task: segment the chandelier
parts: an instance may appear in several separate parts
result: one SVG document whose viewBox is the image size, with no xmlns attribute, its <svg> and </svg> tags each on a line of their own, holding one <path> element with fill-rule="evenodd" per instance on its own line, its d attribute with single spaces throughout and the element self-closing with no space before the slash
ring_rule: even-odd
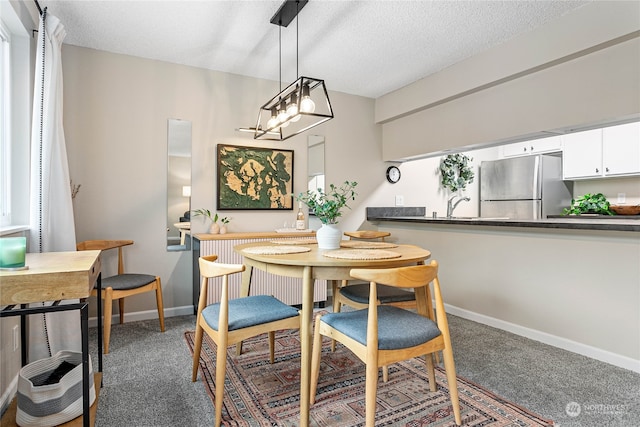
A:
<svg viewBox="0 0 640 427">
<path fill-rule="evenodd" d="M 333 112 L 324 80 L 298 75 L 298 14 L 309 0 L 286 0 L 271 19 L 271 23 L 279 26 L 280 72 L 280 92 L 260 107 L 255 128 L 245 129 L 254 132 L 254 139 L 282 141 L 308 130 L 333 118 Z M 281 36 L 282 27 L 287 27 L 291 22 L 296 17 L 296 73 L 297 79 L 283 90 L 282 85 L 282 78 L 281 51 L 282 47 Z"/>
</svg>

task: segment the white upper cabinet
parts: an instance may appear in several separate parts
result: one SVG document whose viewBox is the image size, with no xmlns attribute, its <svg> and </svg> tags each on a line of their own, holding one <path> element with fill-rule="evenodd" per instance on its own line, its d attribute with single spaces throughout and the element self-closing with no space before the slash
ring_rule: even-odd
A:
<svg viewBox="0 0 640 427">
<path fill-rule="evenodd" d="M 562 141 L 561 136 L 551 136 L 553 137 L 541 138 L 517 143 L 507 144 L 502 147 L 502 153 L 503 157 L 511 157 L 545 153 L 558 152 L 562 150 Z"/>
<path fill-rule="evenodd" d="M 640 174 L 640 123 L 636 122 L 627 124 L 603 128 L 603 160 L 604 174 L 607 176 L 614 176 L 634 174 Z"/>
<path fill-rule="evenodd" d="M 569 179 L 591 178 L 602 176 L 602 129 L 572 133 L 563 136 L 563 179 Z"/>
<path fill-rule="evenodd" d="M 563 179 L 581 179 L 617 176 L 640 175 L 640 123 L 636 122 L 606 128 L 568 134 L 563 136 Z"/>
</svg>

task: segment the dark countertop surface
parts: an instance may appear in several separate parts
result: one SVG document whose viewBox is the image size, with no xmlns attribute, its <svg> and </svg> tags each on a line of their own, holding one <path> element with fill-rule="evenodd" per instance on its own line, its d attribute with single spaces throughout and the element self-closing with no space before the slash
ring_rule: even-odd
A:
<svg viewBox="0 0 640 427">
<path fill-rule="evenodd" d="M 528 220 L 501 218 L 455 217 L 448 219 L 443 217 L 435 218 L 424 216 L 425 208 L 367 208 L 367 220 L 371 222 L 384 222 L 389 221 L 436 225 L 441 224 L 445 225 L 511 227 L 570 229 L 640 232 L 640 217 L 631 215 L 628 220 L 620 216 L 614 218 L 592 217 L 558 217 L 534 220 Z"/>
</svg>

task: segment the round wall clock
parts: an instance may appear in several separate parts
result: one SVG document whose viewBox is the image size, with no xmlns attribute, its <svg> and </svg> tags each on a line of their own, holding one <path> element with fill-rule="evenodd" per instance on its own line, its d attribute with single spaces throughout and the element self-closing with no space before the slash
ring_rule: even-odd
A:
<svg viewBox="0 0 640 427">
<path fill-rule="evenodd" d="M 388 166 L 386 173 L 386 177 L 389 182 L 393 184 L 397 183 L 400 179 L 401 178 L 401 174 L 399 168 L 395 166 L 390 166 L 389 168 Z"/>
</svg>

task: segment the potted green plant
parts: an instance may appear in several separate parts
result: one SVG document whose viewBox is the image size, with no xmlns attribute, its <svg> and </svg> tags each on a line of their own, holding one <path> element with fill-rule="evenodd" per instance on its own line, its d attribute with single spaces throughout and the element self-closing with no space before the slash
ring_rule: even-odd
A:
<svg viewBox="0 0 640 427">
<path fill-rule="evenodd" d="M 345 181 L 342 185 L 338 186 L 330 184 L 327 192 L 320 188 L 314 191 L 310 190 L 297 196 L 297 200 L 307 205 L 310 211 L 321 221 L 322 225 L 321 229 L 317 231 L 316 235 L 318 243 L 318 247 L 322 249 L 335 249 L 339 248 L 342 233 L 336 226 L 344 208 L 349 208 L 348 203 L 351 200 L 355 200 L 356 193 L 354 189 L 357 185 L 357 182 Z"/>
<path fill-rule="evenodd" d="M 226 234 L 228 230 L 228 227 L 227 227 L 231 219 L 230 217 L 222 217 L 220 220 L 222 224 L 220 227 L 219 232 L 221 234 Z"/>
<path fill-rule="evenodd" d="M 210 210 L 206 209 L 197 209 L 191 211 L 194 217 L 199 216 L 203 216 L 209 219 L 211 223 L 209 230 L 210 234 L 218 234 L 220 231 L 220 227 L 217 222 L 219 218 L 217 213 L 213 214 Z"/>
<path fill-rule="evenodd" d="M 602 193 L 593 194 L 587 193 L 575 199 L 572 199 L 570 207 L 563 210 L 563 215 L 599 214 L 604 215 L 616 215 L 610 208 L 610 204 Z"/>
</svg>

